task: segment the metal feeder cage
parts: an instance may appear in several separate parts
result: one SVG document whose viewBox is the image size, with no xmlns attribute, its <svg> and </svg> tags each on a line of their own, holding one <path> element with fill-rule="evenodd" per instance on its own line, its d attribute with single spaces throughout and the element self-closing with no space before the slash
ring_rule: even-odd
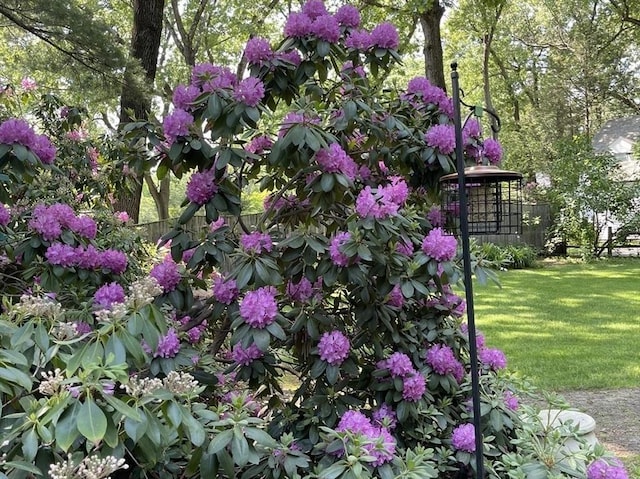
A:
<svg viewBox="0 0 640 479">
<path fill-rule="evenodd" d="M 464 169 L 464 176 L 467 202 L 469 235 L 499 235 L 522 234 L 522 181 L 523 175 L 517 172 L 502 170 L 495 166 L 485 165 L 472 166 Z M 445 221 L 445 229 L 453 234 L 458 234 L 460 230 L 459 178 L 457 172 L 440 178 L 442 205 L 442 211 Z"/>
</svg>

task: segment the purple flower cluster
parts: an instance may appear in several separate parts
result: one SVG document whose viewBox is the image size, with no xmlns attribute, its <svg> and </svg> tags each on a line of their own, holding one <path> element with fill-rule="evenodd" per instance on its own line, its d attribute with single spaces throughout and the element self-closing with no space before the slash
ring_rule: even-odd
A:
<svg viewBox="0 0 640 479">
<path fill-rule="evenodd" d="M 192 110 L 194 106 L 195 101 L 201 93 L 199 88 L 193 85 L 185 85 L 179 84 L 174 90 L 172 98 L 172 102 L 176 109 L 187 111 Z"/>
<path fill-rule="evenodd" d="M 609 462 L 603 458 L 599 458 L 591 463 L 587 468 L 587 479 L 628 479 L 628 474 L 625 468 L 617 459 L 613 459 Z"/>
<path fill-rule="evenodd" d="M 256 154 L 260 154 L 269 149 L 273 146 L 273 142 L 269 136 L 265 135 L 260 135 L 255 137 L 245 146 L 245 150 L 250 153 Z"/>
<path fill-rule="evenodd" d="M 294 301 L 302 302 L 306 302 L 312 297 L 314 292 L 312 282 L 305 277 L 303 277 L 296 283 L 290 281 L 287 283 L 286 290 L 287 295 Z"/>
<path fill-rule="evenodd" d="M 483 147 L 483 153 L 491 165 L 496 165 L 500 164 L 503 155 L 503 151 L 501 145 L 497 140 L 490 138 L 484 140 Z"/>
<path fill-rule="evenodd" d="M 214 175 L 215 173 L 213 169 L 209 169 L 201 172 L 196 172 L 192 174 L 186 188 L 186 195 L 189 201 L 201 206 L 208 202 L 214 195 L 218 191 L 218 187 L 215 181 Z"/>
<path fill-rule="evenodd" d="M 114 303 L 123 303 L 125 300 L 125 293 L 123 287 L 117 283 L 113 282 L 112 283 L 106 284 L 97 289 L 94 294 L 93 303 L 100 309 L 110 309 Z"/>
<path fill-rule="evenodd" d="M 351 5 L 344 5 L 337 10 L 335 14 L 337 20 L 341 26 L 349 28 L 356 28 L 360 25 L 361 19 L 359 10 L 355 7 Z"/>
<path fill-rule="evenodd" d="M 503 395 L 503 400 L 506 407 L 510 410 L 514 411 L 518 409 L 519 407 L 519 401 L 518 397 L 514 395 L 512 391 L 506 390 Z"/>
<path fill-rule="evenodd" d="M 349 241 L 351 238 L 351 234 L 348 232 L 340 232 L 335 235 L 331 241 L 329 251 L 332 262 L 337 266 L 346 267 L 351 263 L 351 259 L 344 253 L 341 250 L 342 245 Z"/>
<path fill-rule="evenodd" d="M 332 173 L 340 173 L 346 176 L 349 180 L 353 181 L 358 173 L 358 166 L 354 161 L 342 148 L 337 142 L 330 145 L 328 149 L 321 149 L 316 154 L 316 161 L 325 172 Z"/>
<path fill-rule="evenodd" d="M 247 366 L 251 364 L 254 360 L 258 359 L 264 356 L 264 353 L 259 349 L 255 343 L 250 345 L 248 348 L 244 348 L 241 343 L 237 343 L 233 348 L 231 352 L 231 358 L 237 363 L 243 366 Z"/>
<path fill-rule="evenodd" d="M 248 234 L 243 234 L 240 239 L 240 244 L 243 250 L 249 253 L 261 254 L 264 252 L 271 252 L 273 245 L 272 239 L 268 233 L 263 233 L 256 231 Z"/>
<path fill-rule="evenodd" d="M 192 85 L 202 89 L 204 91 L 211 92 L 231 88 L 236 84 L 236 75 L 227 67 L 222 67 L 207 63 L 203 63 L 194 66 L 192 70 L 191 83 Z"/>
<path fill-rule="evenodd" d="M 411 375 L 415 372 L 412 361 L 405 353 L 395 352 L 387 359 L 379 361 L 376 365 L 378 369 L 388 369 L 392 377 L 406 377 Z"/>
<path fill-rule="evenodd" d="M 0 201 L 0 226 L 7 226 L 9 223 L 11 219 L 11 213 L 8 207 L 7 207 L 2 203 Z"/>
<path fill-rule="evenodd" d="M 246 323 L 255 328 L 262 329 L 273 323 L 275 321 L 278 311 L 278 306 L 275 296 L 277 291 L 272 287 L 263 287 L 256 290 L 250 291 L 246 293 L 240 305 L 240 315 Z"/>
<path fill-rule="evenodd" d="M 213 285 L 213 295 L 216 301 L 229 305 L 237 298 L 239 293 L 235 279 L 225 279 L 222 275 L 215 278 Z"/>
<path fill-rule="evenodd" d="M 122 274 L 126 269 L 128 263 L 127 256 L 122 252 L 110 249 L 99 252 L 92 244 L 87 247 L 81 246 L 74 247 L 60 242 L 55 242 L 46 249 L 45 257 L 50 264 L 65 267 L 76 267 L 89 270 L 102 269 L 115 274 Z"/>
<path fill-rule="evenodd" d="M 335 330 L 330 332 L 325 332 L 321 337 L 318 344 L 318 349 L 320 358 L 330 364 L 339 366 L 349 355 L 350 349 L 350 343 L 345 334 L 338 330 Z"/>
<path fill-rule="evenodd" d="M 408 82 L 407 91 L 401 97 L 403 100 L 408 101 L 416 108 L 420 108 L 424 105 L 435 105 L 444 113 L 451 117 L 453 116 L 453 107 L 452 100 L 448 97 L 446 93 L 442 88 L 432 85 L 428 79 L 424 77 L 416 77 Z"/>
<path fill-rule="evenodd" d="M 426 361 L 437 374 L 443 375 L 452 374 L 458 383 L 460 383 L 464 376 L 464 367 L 455 356 L 453 351 L 449 346 L 441 344 L 436 344 L 427 349 Z"/>
<path fill-rule="evenodd" d="M 399 44 L 399 37 L 397 29 L 392 23 L 385 22 L 376 26 L 371 33 L 371 42 L 373 47 L 388 49 L 396 49 Z"/>
<path fill-rule="evenodd" d="M 162 286 L 164 294 L 170 292 L 176 289 L 181 279 L 181 275 L 178 269 L 178 266 L 168 255 L 164 260 L 164 261 L 154 266 L 150 272 L 150 276 L 156 279 L 156 280 L 161 288 Z"/>
<path fill-rule="evenodd" d="M 254 77 L 248 77 L 240 82 L 236 87 L 233 93 L 233 98 L 237 101 L 242 103 L 250 107 L 255 107 L 263 98 L 265 94 L 265 90 L 263 82 L 259 79 Z"/>
<path fill-rule="evenodd" d="M 10 118 L 0 124 L 0 143 L 9 145 L 14 144 L 20 144 L 30 149 L 40 160 L 43 164 L 52 164 L 55 158 L 57 150 L 47 136 L 36 134 L 25 120 L 14 118 Z"/>
<path fill-rule="evenodd" d="M 311 33 L 320 39 L 330 43 L 337 43 L 341 33 L 339 21 L 335 16 L 328 14 L 317 16 L 311 23 Z"/>
<path fill-rule="evenodd" d="M 433 228 L 423 240 L 421 248 L 424 253 L 439 262 L 454 260 L 457 250 L 457 241 L 454 236 L 448 235 L 440 228 Z"/>
<path fill-rule="evenodd" d="M 59 238 L 62 233 L 63 228 L 68 229 L 82 237 L 89 239 L 94 239 L 97 233 L 97 225 L 93 219 L 84 215 L 76 216 L 73 210 L 69 205 L 61 203 L 55 203 L 48 207 L 44 205 L 40 204 L 35 207 L 29 224 L 30 228 L 37 232 L 47 241 L 51 241 Z"/>
<path fill-rule="evenodd" d="M 365 30 L 357 30 L 353 29 L 349 34 L 345 40 L 345 46 L 351 50 L 365 51 L 372 47 L 372 42 L 371 33 Z"/>
<path fill-rule="evenodd" d="M 192 327 L 186 331 L 187 340 L 192 344 L 196 344 L 200 342 L 206 330 L 208 322 L 205 320 L 197 325 Z M 183 316 L 179 322 L 181 326 L 187 325 L 191 320 L 191 316 Z"/>
<path fill-rule="evenodd" d="M 319 125 L 321 121 L 319 117 L 308 117 L 301 113 L 295 112 L 288 112 L 285 116 L 281 124 L 278 134 L 278 138 L 283 138 L 288 132 L 292 127 L 298 124 L 307 125 Z"/>
<path fill-rule="evenodd" d="M 189 127 L 194 123 L 194 117 L 188 112 L 182 109 L 176 108 L 173 112 L 165 117 L 163 123 L 163 129 L 164 135 L 168 143 L 171 144 L 175 143 L 178 137 L 183 137 L 189 135 Z"/>
<path fill-rule="evenodd" d="M 405 303 L 405 299 L 402 292 L 400 285 L 395 285 L 391 292 L 389 294 L 386 303 L 390 306 L 398 308 L 402 308 Z"/>
<path fill-rule="evenodd" d="M 384 427 L 391 431 L 396 428 L 397 422 L 397 416 L 395 412 L 392 407 L 385 403 L 383 403 L 378 409 L 374 410 L 372 414 L 373 423 L 379 426 Z"/>
<path fill-rule="evenodd" d="M 176 356 L 179 352 L 181 348 L 181 344 L 179 339 L 178 334 L 174 328 L 170 328 L 166 335 L 162 336 L 159 340 L 156 351 L 154 357 L 168 358 L 172 358 Z"/>
<path fill-rule="evenodd" d="M 475 453 L 475 430 L 473 424 L 468 423 L 459 426 L 454 429 L 452 433 L 452 446 L 458 450 L 471 453 Z"/>
<path fill-rule="evenodd" d="M 247 61 L 250 65 L 263 63 L 272 60 L 274 56 L 274 53 L 268 40 L 260 37 L 254 37 L 249 40 L 245 46 L 244 55 Z"/>
<path fill-rule="evenodd" d="M 409 192 L 406 182 L 398 177 L 394 177 L 391 183 L 385 186 L 379 186 L 375 192 L 367 185 L 359 194 L 356 200 L 356 211 L 360 217 L 382 219 L 397 214 L 398 210 L 402 207 L 408 196 Z"/>
<path fill-rule="evenodd" d="M 430 223 L 432 227 L 440 227 L 444 226 L 444 216 L 439 206 L 432 206 L 427 214 L 427 219 Z"/>
<path fill-rule="evenodd" d="M 401 239 L 396 245 L 396 251 L 401 254 L 408 257 L 412 256 L 414 251 L 414 247 L 412 242 L 404 239 Z"/>
<path fill-rule="evenodd" d="M 478 357 L 482 363 L 488 366 L 493 370 L 504 369 L 507 363 L 506 358 L 504 354 L 501 350 L 497 349 L 487 348 L 483 348 L 478 351 Z"/>
<path fill-rule="evenodd" d="M 312 21 L 309 16 L 301 12 L 293 12 L 288 16 L 284 30 L 284 36 L 291 38 L 301 38 L 305 37 L 311 33 L 311 27 Z"/>
<path fill-rule="evenodd" d="M 416 371 L 413 375 L 403 379 L 403 399 L 410 402 L 415 402 L 420 400 L 424 394 L 426 387 L 426 381 L 423 375 Z"/>
<path fill-rule="evenodd" d="M 447 155 L 454 152 L 456 144 L 454 125 L 437 124 L 430 127 L 425 135 L 425 140 L 428 146 L 438 149 L 440 153 Z"/>
<path fill-rule="evenodd" d="M 364 446 L 368 455 L 372 456 L 376 459 L 370 465 L 376 467 L 392 460 L 395 452 L 396 440 L 385 427 L 375 427 L 367 417 L 361 412 L 349 410 L 345 412 L 341 418 L 336 429 L 337 432 L 347 432 L 354 434 L 361 435 L 369 443 Z"/>
</svg>

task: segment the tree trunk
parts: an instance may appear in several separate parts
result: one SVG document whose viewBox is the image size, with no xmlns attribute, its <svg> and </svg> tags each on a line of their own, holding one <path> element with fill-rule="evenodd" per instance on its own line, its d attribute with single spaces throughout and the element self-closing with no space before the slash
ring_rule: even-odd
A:
<svg viewBox="0 0 640 479">
<path fill-rule="evenodd" d="M 156 73 L 163 22 L 163 12 L 165 0 L 134 0 L 133 5 L 134 10 L 131 47 L 131 56 L 139 65 L 130 65 L 125 72 L 120 104 L 120 127 L 133 120 L 143 120 L 148 118 L 151 104 L 151 94 Z M 116 200 L 114 209 L 127 212 L 134 222 L 138 223 L 143 181 L 139 178 L 132 191 L 123 191 Z M 137 66 L 142 67 L 144 74 L 144 81 L 140 81 L 137 76 Z"/>
<path fill-rule="evenodd" d="M 169 219 L 170 180 L 168 175 L 161 180 L 158 187 L 150 174 L 145 174 L 145 180 L 150 193 L 153 198 L 155 204 L 157 216 L 159 221 Z"/>
<path fill-rule="evenodd" d="M 445 7 L 441 5 L 439 0 L 432 0 L 431 4 L 425 12 L 421 13 L 419 17 L 425 40 L 423 50 L 425 62 L 425 75 L 432 84 L 446 90 L 443 62 L 443 55 L 440 26 L 441 20 L 445 11 Z"/>
</svg>

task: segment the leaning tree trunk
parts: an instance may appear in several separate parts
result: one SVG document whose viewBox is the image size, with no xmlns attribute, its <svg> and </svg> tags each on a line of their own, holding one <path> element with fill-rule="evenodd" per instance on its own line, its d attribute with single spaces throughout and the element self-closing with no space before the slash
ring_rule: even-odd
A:
<svg viewBox="0 0 640 479">
<path fill-rule="evenodd" d="M 137 68 L 133 66 L 128 67 L 125 73 L 120 104 L 120 127 L 133 120 L 143 120 L 148 118 L 151 104 L 151 93 L 155 79 L 163 24 L 163 12 L 165 0 L 133 0 L 133 20 L 131 50 L 131 57 L 142 67 L 144 74 L 144 80 L 140 81 L 136 74 Z M 139 177 L 132 191 L 122 191 L 115 203 L 114 209 L 127 212 L 134 222 L 138 223 L 140 205 L 143 183 L 143 178 Z"/>
<path fill-rule="evenodd" d="M 441 4 L 439 0 L 432 0 L 429 6 L 419 17 L 424 36 L 424 46 L 423 50 L 425 62 L 425 74 L 427 78 L 433 85 L 438 86 L 446 90 L 443 62 L 443 52 L 442 48 L 440 23 L 446 8 Z"/>
</svg>

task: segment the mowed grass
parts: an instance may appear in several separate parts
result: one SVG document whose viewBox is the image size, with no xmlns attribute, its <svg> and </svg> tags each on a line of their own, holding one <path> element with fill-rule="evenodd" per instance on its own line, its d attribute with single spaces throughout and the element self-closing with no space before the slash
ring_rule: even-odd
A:
<svg viewBox="0 0 640 479">
<path fill-rule="evenodd" d="M 516 270 L 500 273 L 501 289 L 493 284 L 482 285 L 474 284 L 474 295 L 476 326 L 485 336 L 488 346 L 502 349 L 507 357 L 509 369 L 529 378 L 538 386 L 546 390 L 559 391 L 574 389 L 591 389 L 640 387 L 640 259 L 629 258 L 583 263 L 545 265 L 540 269 Z"/>
</svg>

